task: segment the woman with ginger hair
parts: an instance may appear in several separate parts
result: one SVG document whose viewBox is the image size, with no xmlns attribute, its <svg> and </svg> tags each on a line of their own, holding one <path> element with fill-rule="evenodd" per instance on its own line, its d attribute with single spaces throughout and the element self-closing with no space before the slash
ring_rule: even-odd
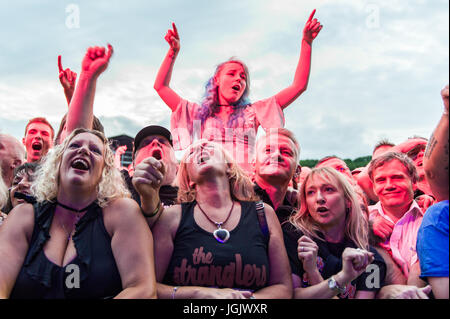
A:
<svg viewBox="0 0 450 319">
<path fill-rule="evenodd" d="M 368 243 L 368 225 L 367 218 L 362 211 L 357 195 L 353 188 L 343 175 L 332 168 L 326 167 L 313 169 L 305 179 L 300 191 L 300 210 L 290 218 L 290 222 L 283 223 L 284 238 L 291 266 L 294 289 L 294 297 L 310 299 L 323 298 L 334 298 L 337 294 L 339 298 L 374 298 L 384 279 L 386 266 L 383 260 Z M 378 275 L 374 283 L 366 279 L 372 272 L 366 272 L 366 267 L 372 263 Z"/>
<path fill-rule="evenodd" d="M 32 187 L 38 203 L 18 205 L 11 211 L 6 222 L 0 229 L 0 298 L 24 298 L 28 299 L 49 298 L 145 298 L 156 297 L 156 290 L 152 249 L 152 238 L 151 233 L 136 203 L 130 197 L 117 170 L 114 166 L 113 155 L 107 140 L 101 132 L 84 129 L 76 129 L 64 141 L 49 152 L 37 174 L 35 182 Z"/>
<path fill-rule="evenodd" d="M 261 226 L 258 218 L 257 205 L 251 181 L 220 145 L 204 140 L 199 140 L 192 145 L 183 156 L 178 173 L 179 197 L 181 204 L 169 207 L 154 226 L 156 273 L 159 298 L 185 299 L 198 298 L 238 299 L 257 298 L 292 298 L 292 287 L 287 256 L 284 247 L 280 225 L 271 206 L 264 206 L 259 211 L 266 221 L 265 228 Z M 263 229 L 268 229 L 266 234 Z"/>
</svg>

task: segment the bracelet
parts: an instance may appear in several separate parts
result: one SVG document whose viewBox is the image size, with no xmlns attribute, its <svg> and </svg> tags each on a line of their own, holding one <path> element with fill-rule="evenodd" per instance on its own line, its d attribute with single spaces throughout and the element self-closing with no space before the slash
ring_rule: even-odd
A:
<svg viewBox="0 0 450 319">
<path fill-rule="evenodd" d="M 175 295 L 176 291 L 180 288 L 179 286 L 175 286 L 173 289 L 171 299 L 175 299 Z"/>
<path fill-rule="evenodd" d="M 159 201 L 156 208 L 155 209 L 151 214 L 146 214 L 142 208 L 141 206 L 140 208 L 142 213 L 144 217 L 149 218 L 156 216 L 160 211 L 162 206 L 161 201 L 160 199 Z"/>
</svg>

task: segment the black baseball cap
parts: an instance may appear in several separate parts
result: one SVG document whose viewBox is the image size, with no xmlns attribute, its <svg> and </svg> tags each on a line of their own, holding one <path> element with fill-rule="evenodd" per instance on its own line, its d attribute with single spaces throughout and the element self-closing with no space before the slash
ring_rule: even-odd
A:
<svg viewBox="0 0 450 319">
<path fill-rule="evenodd" d="M 133 159 L 134 157 L 136 152 L 142 140 L 148 136 L 155 135 L 159 135 L 165 137 L 169 142 L 172 147 L 173 147 L 173 143 L 171 134 L 169 130 L 161 126 L 155 125 L 150 125 L 140 130 L 137 134 L 134 140 L 133 155 Z"/>
</svg>

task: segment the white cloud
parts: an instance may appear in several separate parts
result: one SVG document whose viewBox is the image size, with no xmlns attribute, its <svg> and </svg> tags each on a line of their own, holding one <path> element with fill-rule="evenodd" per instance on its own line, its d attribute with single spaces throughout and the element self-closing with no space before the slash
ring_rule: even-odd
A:
<svg viewBox="0 0 450 319">
<path fill-rule="evenodd" d="M 105 121 L 105 131 L 120 134 L 121 128 L 131 135 L 140 127 L 153 123 L 169 123 L 170 110 L 153 89 L 155 77 L 168 48 L 163 37 L 172 20 L 180 27 L 182 47 L 174 68 L 171 86 L 182 97 L 197 102 L 201 100 L 206 80 L 213 74 L 216 65 L 234 55 L 246 62 L 251 72 L 251 97 L 253 101 L 271 96 L 291 83 L 298 61 L 303 27 L 312 9 L 317 8 L 316 16 L 325 26 L 313 44 L 312 66 L 308 90 L 285 110 L 287 127 L 299 135 L 303 154 L 315 158 L 333 153 L 344 157 L 368 155 L 378 138 L 387 137 L 397 143 L 414 134 L 429 136 L 438 120 L 442 105 L 438 91 L 448 82 L 448 1 L 398 0 L 361 1 L 347 0 L 291 0 L 210 2 L 202 0 L 192 2 L 172 1 L 146 4 L 132 0 L 128 5 L 98 1 L 81 3 L 81 29 L 69 30 L 64 27 L 64 5 L 47 4 L 38 6 L 32 3 L 0 5 L 0 22 L 9 26 L 0 28 L 0 37 L 5 40 L 0 45 L 0 128 L 21 136 L 24 124 L 29 118 L 44 115 L 56 126 L 68 108 L 56 74 L 56 55 L 62 53 L 65 67 L 78 68 L 86 46 L 111 42 L 116 50 L 109 69 L 98 81 L 94 113 Z M 367 21 L 378 8 L 379 27 L 373 28 Z M 41 36 L 31 36 L 30 29 L 36 30 Z M 100 10 L 105 19 L 97 19 Z"/>
</svg>

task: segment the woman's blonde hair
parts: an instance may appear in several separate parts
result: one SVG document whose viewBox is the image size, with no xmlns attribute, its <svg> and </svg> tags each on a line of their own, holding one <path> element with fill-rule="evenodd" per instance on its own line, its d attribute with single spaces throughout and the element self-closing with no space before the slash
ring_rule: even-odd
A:
<svg viewBox="0 0 450 319">
<path fill-rule="evenodd" d="M 78 128 L 71 133 L 64 141 L 63 143 L 52 148 L 43 159 L 40 167 L 36 173 L 36 179 L 32 186 L 33 192 L 38 202 L 47 201 L 54 201 L 57 196 L 60 178 L 60 169 L 62 157 L 72 139 L 77 135 L 85 132 L 95 135 L 103 142 L 104 150 L 103 155 L 104 161 L 104 165 L 101 178 L 97 186 L 97 200 L 100 207 L 106 207 L 110 201 L 119 198 L 126 197 L 130 197 L 130 193 L 126 187 L 118 169 L 114 165 L 114 156 L 107 139 L 101 132 L 82 128 Z"/>
<path fill-rule="evenodd" d="M 195 142 L 186 150 L 180 163 L 177 178 L 179 188 L 178 193 L 178 200 L 180 203 L 187 202 L 193 202 L 196 198 L 196 192 L 195 187 L 191 181 L 187 171 L 187 159 L 192 149 L 200 145 L 212 145 L 216 150 L 220 150 L 229 169 L 228 176 L 231 196 L 233 200 L 246 201 L 256 201 L 260 199 L 255 195 L 253 185 L 250 179 L 243 170 L 233 159 L 223 147 L 219 144 L 203 139 L 202 139 Z"/>
<path fill-rule="evenodd" d="M 300 191 L 300 209 L 296 214 L 291 216 L 289 221 L 306 235 L 311 238 L 315 238 L 321 240 L 325 240 L 319 235 L 322 231 L 320 225 L 311 217 L 306 200 L 306 186 L 311 178 L 318 176 L 327 181 L 343 192 L 344 198 L 347 206 L 346 219 L 344 235 L 347 239 L 351 240 L 358 247 L 364 249 L 368 249 L 368 221 L 361 209 L 357 195 L 353 188 L 343 175 L 332 168 L 328 167 L 321 167 L 319 168 L 313 168 L 302 184 Z"/>
</svg>

